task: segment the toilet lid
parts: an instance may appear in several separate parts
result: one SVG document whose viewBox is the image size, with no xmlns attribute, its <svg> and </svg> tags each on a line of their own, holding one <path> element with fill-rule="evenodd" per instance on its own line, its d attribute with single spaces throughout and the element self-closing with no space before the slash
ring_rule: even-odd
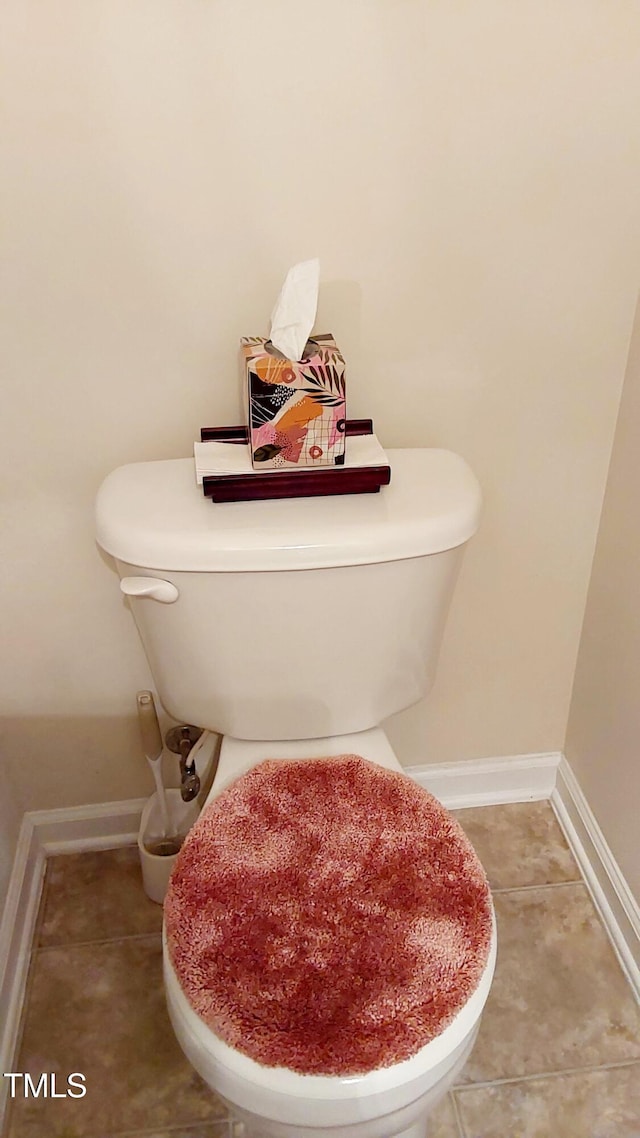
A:
<svg viewBox="0 0 640 1138">
<path fill-rule="evenodd" d="M 357 1075 L 408 1059 L 444 1030 L 472 995 L 487 964 L 492 932 L 491 896 L 482 866 L 459 825 L 436 799 L 403 774 L 377 766 L 354 754 L 320 759 L 264 761 L 232 784 L 202 812 L 178 855 L 165 901 L 165 929 L 170 958 L 182 989 L 195 1011 L 220 1038 L 260 1063 L 315 1075 Z"/>
</svg>

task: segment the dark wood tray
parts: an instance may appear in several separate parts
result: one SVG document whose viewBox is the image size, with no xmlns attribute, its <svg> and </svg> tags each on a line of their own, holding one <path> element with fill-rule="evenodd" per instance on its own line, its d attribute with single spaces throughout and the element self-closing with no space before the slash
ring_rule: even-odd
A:
<svg viewBox="0 0 640 1138">
<path fill-rule="evenodd" d="M 273 471 L 235 475 L 203 476 L 203 494 L 215 502 L 232 502 L 315 496 L 332 496 L 348 494 L 375 493 L 390 482 L 391 473 L 389 465 L 379 466 L 345 467 L 336 466 L 313 469 Z M 206 427 L 201 429 L 201 440 L 248 443 L 248 429 L 244 426 L 216 428 Z M 346 420 L 345 436 L 369 434 L 374 433 L 372 419 L 359 420 Z"/>
<path fill-rule="evenodd" d="M 209 441 L 248 443 L 249 439 L 247 426 L 233 426 L 231 427 L 202 427 L 200 433 L 202 442 Z M 346 419 L 345 436 L 365 435 L 373 433 L 373 419 Z"/>
</svg>

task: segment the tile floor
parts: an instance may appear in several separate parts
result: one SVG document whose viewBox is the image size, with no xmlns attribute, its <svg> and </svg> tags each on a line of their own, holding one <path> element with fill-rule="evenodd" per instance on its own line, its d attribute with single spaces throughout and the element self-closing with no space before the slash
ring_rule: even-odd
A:
<svg viewBox="0 0 640 1138">
<path fill-rule="evenodd" d="M 497 972 L 477 1043 L 461 1079 L 434 1117 L 429 1138 L 640 1138 L 640 1011 L 602 928 L 548 802 L 465 810 L 457 813 L 489 873 L 500 931 Z M 6 1138 L 238 1138 L 242 1128 L 230 1124 L 224 1107 L 189 1067 L 175 1043 L 164 1007 L 161 972 L 161 910 L 142 893 L 136 849 L 54 857 L 48 863 L 30 973 L 21 1042 L 14 1070 L 33 1074 L 58 1072 L 58 1090 L 70 1072 L 83 1072 L 88 1092 L 84 1098 L 14 1099 L 4 1133 Z"/>
</svg>

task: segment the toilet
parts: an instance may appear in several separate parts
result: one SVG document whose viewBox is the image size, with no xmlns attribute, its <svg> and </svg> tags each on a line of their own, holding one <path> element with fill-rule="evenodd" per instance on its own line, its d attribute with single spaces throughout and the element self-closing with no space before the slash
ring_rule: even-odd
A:
<svg viewBox="0 0 640 1138">
<path fill-rule="evenodd" d="M 179 889 L 187 868 L 204 895 L 211 865 L 205 850 L 232 808 L 247 812 L 241 796 L 249 786 L 269 787 L 295 770 L 302 797 L 293 801 L 293 821 L 303 829 L 314 822 L 314 779 L 329 787 L 327 802 L 340 818 L 349 814 L 330 794 L 346 770 L 358 772 L 374 806 L 367 812 L 375 829 L 377 785 L 388 786 L 402 833 L 403 816 L 436 818 L 452 856 L 434 868 L 420 846 L 408 848 L 418 879 L 438 879 L 437 889 L 470 897 L 460 864 L 475 889 L 482 871 L 462 831 L 438 803 L 406 777 L 381 724 L 385 719 L 423 698 L 432 685 L 445 621 L 464 547 L 478 526 L 481 499 L 477 480 L 462 458 L 446 450 L 417 448 L 387 451 L 393 479 L 381 493 L 213 505 L 198 493 L 191 459 L 132 464 L 115 470 L 102 484 L 96 502 L 97 541 L 114 558 L 123 594 L 128 598 L 162 704 L 174 719 L 222 734 L 219 762 L 205 807 L 179 855 L 166 905 L 163 952 L 167 1005 L 177 1040 L 191 1064 L 245 1126 L 246 1138 L 425 1138 L 430 1114 L 462 1069 L 473 1046 L 492 980 L 496 955 L 495 923 L 487 883 L 456 920 L 480 919 L 483 949 L 469 972 L 467 956 L 459 974 L 472 977 L 452 1007 L 442 998 L 443 1014 L 437 1028 L 396 1059 L 388 1049 L 370 1070 L 352 1058 L 347 1021 L 344 1049 L 329 1068 L 307 1064 L 304 1049 L 294 1061 L 273 1060 L 225 1028 L 225 1016 L 207 1022 L 181 971 L 183 927 L 203 922 L 205 909 L 189 908 Z M 279 858 L 279 832 L 276 824 L 272 846 Z M 296 802 L 309 813 L 298 820 Z M 426 838 L 419 825 L 415 842 Z"/>
</svg>

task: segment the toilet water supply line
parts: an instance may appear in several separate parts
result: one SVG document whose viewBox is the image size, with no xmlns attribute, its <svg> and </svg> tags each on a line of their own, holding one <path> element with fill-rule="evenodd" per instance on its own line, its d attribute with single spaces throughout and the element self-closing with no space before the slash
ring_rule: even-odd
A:
<svg viewBox="0 0 640 1138">
<path fill-rule="evenodd" d="M 169 837 L 172 828 L 165 789 L 162 777 L 161 763 L 163 751 L 163 745 L 152 691 L 139 691 L 136 696 L 140 730 L 143 749 L 153 775 L 160 811 L 163 838 Z"/>
</svg>

